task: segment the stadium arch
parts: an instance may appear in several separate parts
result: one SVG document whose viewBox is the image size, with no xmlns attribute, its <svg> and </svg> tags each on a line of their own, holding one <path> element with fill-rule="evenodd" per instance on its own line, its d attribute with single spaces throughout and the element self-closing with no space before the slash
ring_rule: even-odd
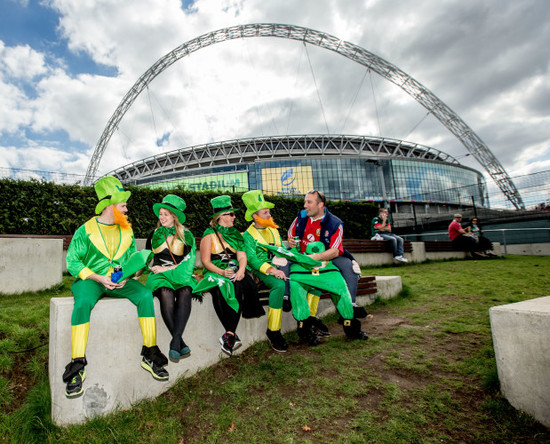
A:
<svg viewBox="0 0 550 444">
<path fill-rule="evenodd" d="M 524 209 L 525 205 L 518 190 L 500 162 L 476 133 L 449 107 L 419 82 L 396 66 L 362 47 L 342 40 L 334 36 L 309 28 L 286 24 L 264 23 L 257 23 L 224 28 L 202 35 L 179 46 L 162 57 L 143 74 L 126 94 L 109 120 L 94 150 L 84 181 L 88 186 L 92 183 L 104 152 L 111 137 L 124 115 L 139 95 L 153 79 L 181 58 L 208 46 L 237 38 L 272 37 L 302 41 L 337 53 L 368 68 L 399 87 L 412 97 L 443 124 L 466 148 L 485 169 L 509 201 L 518 209 Z"/>
</svg>

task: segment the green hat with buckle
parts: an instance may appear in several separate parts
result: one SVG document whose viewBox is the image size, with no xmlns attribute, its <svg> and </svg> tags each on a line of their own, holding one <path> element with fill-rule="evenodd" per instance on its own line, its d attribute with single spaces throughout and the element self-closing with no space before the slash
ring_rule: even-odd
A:
<svg viewBox="0 0 550 444">
<path fill-rule="evenodd" d="M 184 200 L 180 197 L 172 194 L 167 194 L 163 199 L 161 203 L 154 203 L 153 208 L 154 213 L 158 218 L 161 207 L 175 214 L 181 224 L 185 224 L 186 218 L 184 212 L 186 208 L 186 204 Z"/>
<path fill-rule="evenodd" d="M 242 195 L 242 199 L 247 208 L 245 216 L 245 220 L 252 221 L 253 219 L 252 215 L 256 212 L 263 209 L 270 209 L 276 206 L 272 203 L 265 201 L 262 191 L 258 190 L 252 190 L 247 192 Z"/>
<path fill-rule="evenodd" d="M 220 214 L 233 211 L 238 211 L 239 209 L 232 207 L 231 201 L 231 197 L 227 195 L 222 195 L 214 198 L 210 200 L 214 213 L 211 218 L 213 218 Z"/>
<path fill-rule="evenodd" d="M 107 176 L 100 179 L 95 183 L 94 188 L 98 197 L 99 201 L 95 209 L 95 214 L 100 214 L 107 207 L 111 205 L 120 203 L 127 202 L 131 194 L 131 191 L 124 191 L 123 186 L 118 178 L 111 176 Z"/>
</svg>

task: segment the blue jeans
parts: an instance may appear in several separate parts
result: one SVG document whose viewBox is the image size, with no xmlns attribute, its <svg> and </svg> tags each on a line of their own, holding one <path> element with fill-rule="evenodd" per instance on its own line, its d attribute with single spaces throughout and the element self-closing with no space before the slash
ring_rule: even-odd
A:
<svg viewBox="0 0 550 444">
<path fill-rule="evenodd" d="M 341 255 L 337 257 L 331 261 L 339 270 L 346 283 L 348 289 L 351 295 L 352 303 L 355 303 L 357 294 L 359 276 L 353 271 L 353 267 L 351 259 Z"/>
<path fill-rule="evenodd" d="M 387 241 L 391 242 L 393 251 L 393 256 L 395 257 L 402 256 L 404 252 L 403 245 L 404 242 L 402 238 L 392 233 L 379 233 L 380 236 L 386 241 Z"/>
</svg>

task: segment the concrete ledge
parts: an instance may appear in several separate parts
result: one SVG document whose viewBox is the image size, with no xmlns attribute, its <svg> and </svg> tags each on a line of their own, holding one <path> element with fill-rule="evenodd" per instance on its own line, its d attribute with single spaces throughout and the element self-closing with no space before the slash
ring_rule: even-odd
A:
<svg viewBox="0 0 550 444">
<path fill-rule="evenodd" d="M 61 283 L 62 275 L 63 239 L 0 238 L 0 281 L 0 293 L 7 294 L 16 294 L 29 291 L 37 291 L 46 289 Z"/>
<path fill-rule="evenodd" d="M 516 409 L 526 412 L 547 427 L 550 427 L 550 296 L 494 307 L 489 309 L 492 334 L 499 379 L 502 393 Z"/>
<path fill-rule="evenodd" d="M 153 379 L 150 374 L 140 367 L 142 338 L 136 308 L 127 299 L 105 298 L 100 300 L 92 312 L 87 353 L 88 366 L 83 395 L 75 399 L 67 399 L 64 394 L 65 385 L 62 380 L 64 368 L 71 358 L 70 332 L 70 320 L 73 307 L 73 298 L 52 298 L 50 304 L 49 376 L 52 402 L 52 419 L 58 426 L 82 422 L 95 416 L 109 413 L 118 409 L 127 409 L 140 400 L 155 397 L 167 390 L 180 377 L 188 377 L 226 357 L 221 351 L 218 339 L 224 332 L 211 303 L 209 295 L 205 295 L 204 303 L 193 302 L 192 312 L 184 334 L 184 339 L 192 351 L 191 356 L 176 363 L 170 362 L 167 368 L 170 374 L 170 381 L 160 382 Z M 237 332 L 243 343 L 237 354 L 245 350 L 255 342 L 266 340 L 267 315 L 257 319 L 241 319 Z M 378 294 L 357 298 L 360 304 L 370 304 L 377 296 L 386 299 L 396 296 L 401 288 L 401 277 L 377 277 Z M 162 351 L 167 355 L 170 336 L 160 315 L 159 302 L 155 297 L 155 309 L 157 317 L 157 341 Z M 290 313 L 283 313 L 282 332 L 295 330 L 296 322 Z M 331 300 L 322 300 L 319 307 L 319 316 L 323 316 L 336 310 Z"/>
</svg>

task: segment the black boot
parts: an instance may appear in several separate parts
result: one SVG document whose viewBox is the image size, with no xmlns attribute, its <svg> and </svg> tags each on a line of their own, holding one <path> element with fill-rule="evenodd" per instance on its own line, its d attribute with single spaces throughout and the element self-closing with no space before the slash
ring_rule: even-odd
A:
<svg viewBox="0 0 550 444">
<path fill-rule="evenodd" d="M 266 332 L 269 342 L 272 348 L 276 351 L 282 353 L 287 351 L 288 347 L 287 343 L 282 335 L 280 330 L 274 331 L 268 329 Z"/>
<path fill-rule="evenodd" d="M 307 341 L 309 346 L 315 346 L 319 344 L 321 340 L 317 336 L 315 332 L 313 331 L 313 327 L 312 323 L 314 318 L 310 316 L 310 317 L 302 321 L 298 321 L 298 326 L 297 330 L 298 336 L 302 339 Z"/>
<path fill-rule="evenodd" d="M 344 320 L 343 328 L 345 333 L 347 337 L 351 339 L 366 340 L 368 339 L 368 335 L 365 332 L 361 331 L 361 322 L 356 319 L 351 319 L 349 320 Z"/>
<path fill-rule="evenodd" d="M 328 328 L 319 318 L 313 317 L 312 316 L 312 321 L 313 331 L 320 337 L 327 337 L 331 336 L 331 334 Z"/>
</svg>

